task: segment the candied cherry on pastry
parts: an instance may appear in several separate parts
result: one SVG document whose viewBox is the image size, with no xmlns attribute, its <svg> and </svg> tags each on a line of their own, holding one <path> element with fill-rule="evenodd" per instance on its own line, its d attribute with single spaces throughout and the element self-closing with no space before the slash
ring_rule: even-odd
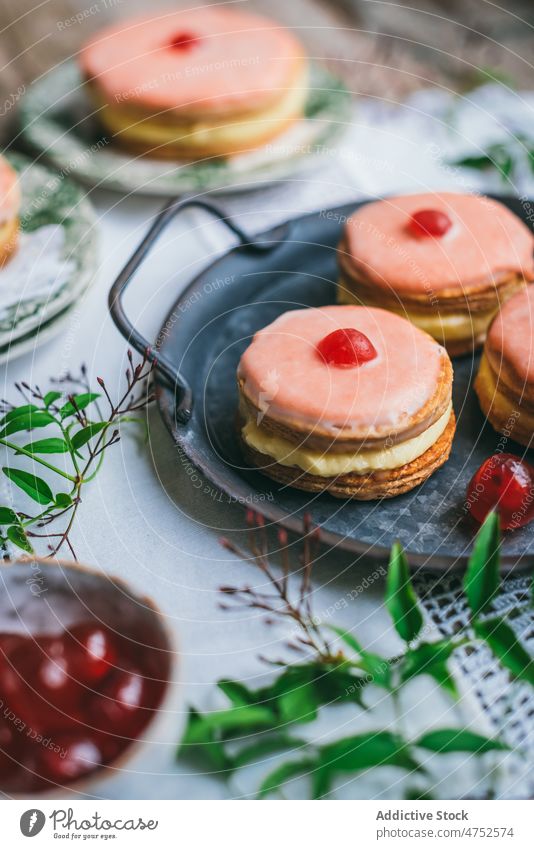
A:
<svg viewBox="0 0 534 849">
<path fill-rule="evenodd" d="M 482 523 L 491 510 L 496 509 L 499 515 L 501 529 L 510 530 L 523 526 L 534 519 L 534 466 L 511 454 L 503 453 L 490 456 L 479 468 L 468 485 L 467 500 L 468 509 L 477 522 Z"/>
<path fill-rule="evenodd" d="M 449 230 L 452 225 L 452 221 L 447 214 L 441 211 L 432 209 L 423 209 L 413 213 L 408 223 L 408 227 L 411 233 L 418 238 L 425 237 L 441 237 Z"/>
<path fill-rule="evenodd" d="M 200 40 L 198 36 L 190 32 L 183 31 L 175 34 L 171 39 L 168 45 L 171 49 L 186 52 L 192 49 Z"/>
<path fill-rule="evenodd" d="M 343 368 L 349 368 L 359 366 L 376 358 L 377 352 L 373 345 L 366 335 L 353 328 L 346 328 L 336 330 L 326 336 L 318 343 L 317 348 L 320 355 L 327 364 Z"/>
</svg>

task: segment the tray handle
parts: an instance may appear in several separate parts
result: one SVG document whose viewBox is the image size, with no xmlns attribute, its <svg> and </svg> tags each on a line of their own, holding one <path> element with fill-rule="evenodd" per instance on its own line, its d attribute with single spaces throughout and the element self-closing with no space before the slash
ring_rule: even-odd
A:
<svg viewBox="0 0 534 849">
<path fill-rule="evenodd" d="M 170 360 L 144 338 L 128 319 L 123 306 L 123 296 L 129 283 L 155 242 L 172 218 L 184 209 L 194 207 L 203 209 L 218 218 L 233 233 L 237 236 L 242 246 L 257 252 L 267 252 L 277 246 L 278 238 L 253 241 L 234 221 L 215 205 L 201 200 L 173 198 L 169 200 L 158 214 L 141 242 L 115 280 L 109 292 L 108 303 L 111 316 L 117 328 L 132 347 L 154 364 L 158 371 L 176 394 L 176 421 L 185 425 L 191 417 L 193 402 L 193 395 L 189 383 Z"/>
</svg>

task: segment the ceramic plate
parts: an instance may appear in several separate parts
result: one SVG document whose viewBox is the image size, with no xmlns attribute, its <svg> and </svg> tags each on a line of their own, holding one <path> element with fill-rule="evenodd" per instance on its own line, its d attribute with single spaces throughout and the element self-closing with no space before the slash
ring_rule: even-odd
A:
<svg viewBox="0 0 534 849">
<path fill-rule="evenodd" d="M 66 311 L 88 287 L 94 278 L 97 262 L 95 215 L 92 207 L 79 186 L 44 166 L 32 163 L 29 159 L 18 154 L 8 154 L 7 158 L 18 172 L 22 191 L 22 202 L 20 214 L 21 233 L 29 237 L 45 227 L 55 226 L 61 228 L 61 250 L 52 269 L 60 273 L 59 283 L 49 289 L 45 286 L 33 294 L 28 293 L 30 275 L 42 276 L 46 250 L 46 242 L 42 259 L 21 267 L 21 296 L 0 310 L 0 359 L 5 360 L 35 343 L 40 329 L 46 330 L 49 338 L 52 322 L 63 317 Z M 23 261 L 24 257 L 20 255 L 12 258 L 4 270 L 0 270 L 0 281 L 13 262 Z M 18 254 L 24 250 L 24 242 L 18 247 Z"/>
<path fill-rule="evenodd" d="M 87 183 L 126 192 L 165 196 L 214 190 L 239 191 L 294 174 L 297 167 L 307 165 L 310 160 L 309 149 L 331 144 L 350 119 L 352 98 L 339 79 L 317 65 L 312 68 L 310 95 L 306 103 L 306 118 L 268 145 L 252 152 L 224 159 L 219 158 L 195 164 L 153 160 L 146 156 L 135 157 L 123 151 L 107 138 L 98 121 L 75 62 L 69 61 L 49 73 L 33 86 L 21 101 L 20 116 L 23 138 L 37 151 L 59 168 Z"/>
</svg>

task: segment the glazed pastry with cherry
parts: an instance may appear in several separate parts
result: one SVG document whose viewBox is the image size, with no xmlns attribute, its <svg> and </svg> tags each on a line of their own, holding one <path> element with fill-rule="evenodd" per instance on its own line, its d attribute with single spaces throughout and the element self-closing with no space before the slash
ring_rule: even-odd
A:
<svg viewBox="0 0 534 849">
<path fill-rule="evenodd" d="M 21 196 L 17 174 L 5 158 L 0 155 L 0 266 L 4 265 L 18 247 L 19 223 L 18 219 L 21 200 Z"/>
<path fill-rule="evenodd" d="M 337 300 L 341 303 L 358 303 L 386 308 L 406 317 L 445 346 L 451 356 L 472 352 L 484 342 L 488 326 L 502 303 L 534 279 L 534 238 L 528 227 L 503 204 L 485 197 L 458 193 L 442 192 L 394 197 L 363 205 L 348 220 L 339 248 L 340 275 Z"/>
<path fill-rule="evenodd" d="M 203 157 L 226 156 L 258 147 L 275 137 L 303 116 L 308 90 L 308 65 L 302 45 L 288 30 L 267 18 L 234 8 L 212 5 L 196 9 L 165 11 L 120 22 L 105 29 L 83 47 L 80 56 L 81 68 L 102 123 L 116 141 L 134 152 L 158 157 L 195 160 Z"/>
<path fill-rule="evenodd" d="M 530 287 L 517 294 L 504 305 L 490 326 L 474 386 L 482 410 L 495 430 L 526 446 L 531 446 L 534 434 L 534 287 Z"/>
<path fill-rule="evenodd" d="M 238 368 L 240 442 L 247 461 L 272 479 L 303 490 L 329 493 L 337 497 L 364 500 L 393 497 L 412 489 L 424 481 L 447 460 L 456 426 L 451 400 L 452 366 L 446 351 L 427 334 L 393 312 L 360 306 L 330 306 L 288 311 L 256 334 L 241 358 Z"/>
</svg>

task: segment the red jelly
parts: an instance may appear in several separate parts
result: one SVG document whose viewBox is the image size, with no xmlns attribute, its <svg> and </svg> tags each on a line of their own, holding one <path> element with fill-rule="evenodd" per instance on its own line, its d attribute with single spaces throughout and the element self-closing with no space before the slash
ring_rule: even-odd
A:
<svg viewBox="0 0 534 849">
<path fill-rule="evenodd" d="M 4 571 L 3 580 L 6 590 L 0 599 L 0 791 L 30 794 L 74 782 L 115 761 L 144 730 L 161 704 L 170 674 L 170 657 L 166 635 L 153 609 L 129 595 L 123 586 L 116 587 L 101 576 L 75 569 L 67 582 L 60 568 L 46 564 L 47 605 L 32 593 L 28 582 L 29 568 L 26 564 L 17 564 Z M 47 609 L 55 611 L 48 617 Z"/>
<path fill-rule="evenodd" d="M 421 210 L 414 213 L 409 220 L 408 227 L 411 233 L 418 238 L 425 237 L 441 237 L 449 230 L 452 225 L 452 221 L 443 211 L 429 209 L 427 210 Z"/>
<path fill-rule="evenodd" d="M 189 32 L 181 32 L 173 36 L 169 43 L 169 47 L 172 49 L 186 52 L 193 48 L 200 40 L 199 37 Z"/>
<path fill-rule="evenodd" d="M 523 526 L 534 519 L 534 466 L 510 454 L 502 453 L 491 456 L 480 466 L 470 482 L 467 493 L 467 508 L 476 521 L 482 523 L 491 510 L 496 509 L 499 515 L 501 529 L 511 530 Z"/>
<path fill-rule="evenodd" d="M 350 368 L 359 366 L 374 359 L 377 355 L 376 349 L 366 335 L 353 328 L 335 330 L 322 339 L 317 346 L 318 353 L 328 365 L 332 365 L 343 368 Z"/>
</svg>

